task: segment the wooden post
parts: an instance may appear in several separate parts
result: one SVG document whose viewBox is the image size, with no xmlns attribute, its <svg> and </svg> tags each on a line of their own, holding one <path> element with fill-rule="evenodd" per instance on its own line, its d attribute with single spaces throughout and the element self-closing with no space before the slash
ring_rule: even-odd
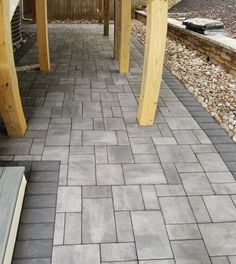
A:
<svg viewBox="0 0 236 264">
<path fill-rule="evenodd" d="M 120 51 L 120 37 L 121 23 L 120 25 L 121 19 L 121 11 L 120 13 L 121 4 L 120 0 L 114 0 L 114 9 L 115 7 L 114 14 L 115 18 L 114 25 L 114 59 L 118 60 L 119 59 Z"/>
<path fill-rule="evenodd" d="M 130 52 L 130 45 L 131 25 L 131 0 L 120 0 L 121 2 L 121 6 L 120 10 L 121 14 L 121 19 L 120 26 L 121 24 L 120 35 L 120 43 L 119 68 L 120 73 L 127 73 L 129 72 Z"/>
<path fill-rule="evenodd" d="M 109 0 L 104 0 L 104 6 L 103 4 L 104 10 L 104 36 L 109 36 Z"/>
<path fill-rule="evenodd" d="M 168 0 L 147 0 L 147 28 L 146 43 L 144 59 L 144 64 L 143 77 L 137 117 L 138 122 L 142 126 L 153 125 L 155 117 L 160 90 L 163 68 L 166 42 L 167 28 L 168 6 Z"/>
<path fill-rule="evenodd" d="M 49 71 L 50 69 L 50 57 L 49 52 L 48 31 L 47 10 L 47 0 L 36 0 L 36 5 L 35 3 L 36 9 L 36 14 L 37 34 L 37 41 L 39 57 L 40 70 L 43 71 Z"/>
<path fill-rule="evenodd" d="M 18 81 L 16 72 L 14 59 L 13 54 L 12 39 L 11 35 L 10 16 L 10 12 L 9 1 L 4 0 L 0 0 L 0 64 L 0 113 L 2 117 L 6 127 L 8 135 L 12 137 L 19 137 L 24 136 L 27 127 L 22 107 L 19 91 Z"/>
<path fill-rule="evenodd" d="M 103 19 L 103 0 L 98 0 L 99 2 L 99 11 L 98 9 L 99 15 L 99 23 L 102 23 Z"/>
</svg>

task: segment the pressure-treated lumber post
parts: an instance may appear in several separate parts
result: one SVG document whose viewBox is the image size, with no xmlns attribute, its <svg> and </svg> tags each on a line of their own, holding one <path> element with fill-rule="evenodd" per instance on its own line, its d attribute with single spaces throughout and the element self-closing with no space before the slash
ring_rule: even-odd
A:
<svg viewBox="0 0 236 264">
<path fill-rule="evenodd" d="M 4 0 L 0 0 L 0 64 L 0 113 L 2 117 L 9 136 L 14 137 L 19 137 L 24 136 L 26 129 L 26 123 L 24 115 L 20 98 L 18 82 L 15 66 L 13 55 L 12 40 L 11 34 L 10 19 L 10 12 L 9 1 Z"/>
<path fill-rule="evenodd" d="M 152 125 L 154 122 L 160 90 L 163 69 L 165 49 L 166 42 L 167 28 L 168 4 L 168 0 L 147 0 L 147 28 L 146 43 L 144 59 L 144 64 L 143 77 L 137 117 L 138 122 L 142 126 Z"/>
<path fill-rule="evenodd" d="M 115 7 L 114 14 L 115 18 L 114 29 L 114 59 L 118 60 L 119 59 L 120 51 L 120 40 L 121 20 L 121 12 L 120 7 L 121 9 L 121 4 L 120 0 L 114 0 L 114 9 Z"/>
<path fill-rule="evenodd" d="M 131 0 L 120 0 L 121 4 L 121 9 L 120 7 L 121 16 L 120 14 L 121 19 L 120 26 L 121 24 L 120 35 L 120 47 L 119 54 L 120 52 L 119 59 L 119 69 L 120 73 L 127 73 L 129 72 L 130 52 L 130 45 L 131 25 Z"/>
<path fill-rule="evenodd" d="M 98 0 L 99 2 L 99 6 L 98 10 L 99 14 L 99 23 L 102 23 L 103 19 L 103 0 Z"/>
<path fill-rule="evenodd" d="M 40 70 L 43 71 L 49 71 L 50 69 L 50 57 L 49 52 L 48 31 L 47 10 L 47 0 L 36 0 L 35 7 L 36 5 L 36 14 L 37 34 L 37 41 L 39 58 Z"/>
<path fill-rule="evenodd" d="M 109 0 L 104 0 L 103 8 L 104 12 L 104 36 L 109 36 Z"/>
</svg>

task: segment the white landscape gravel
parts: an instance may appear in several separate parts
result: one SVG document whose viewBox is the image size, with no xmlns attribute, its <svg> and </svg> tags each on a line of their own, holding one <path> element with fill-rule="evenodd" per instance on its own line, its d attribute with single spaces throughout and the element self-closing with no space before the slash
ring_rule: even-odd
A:
<svg viewBox="0 0 236 264">
<path fill-rule="evenodd" d="M 215 65 L 207 60 L 208 59 L 197 51 L 187 49 L 185 45 L 172 39 L 168 39 L 167 42 L 165 60 L 165 66 L 169 69 L 171 73 L 177 77 L 202 105 L 228 133 L 236 143 L 236 78 L 231 75 L 226 73 L 220 66 Z M 144 44 L 145 44 L 146 27 L 141 21 L 134 19 L 132 22 L 132 34 Z"/>
</svg>

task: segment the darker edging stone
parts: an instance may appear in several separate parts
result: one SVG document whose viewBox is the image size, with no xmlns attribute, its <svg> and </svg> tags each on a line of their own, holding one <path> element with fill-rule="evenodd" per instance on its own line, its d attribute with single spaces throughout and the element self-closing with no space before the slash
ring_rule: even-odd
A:
<svg viewBox="0 0 236 264">
<path fill-rule="evenodd" d="M 42 263 L 47 264 L 51 264 L 54 231 L 55 225 L 56 205 L 58 184 L 59 180 L 60 162 L 56 161 L 0 161 L 0 166 L 4 167 L 19 166 L 24 166 L 27 183 L 18 231 L 12 262 L 14 264 L 23 264 L 31 263 L 40 264 Z M 54 187 L 52 188 L 48 188 L 48 184 Z M 33 184 L 35 188 L 31 188 Z M 52 177 L 48 177 L 49 174 Z"/>
<path fill-rule="evenodd" d="M 198 124 L 202 130 L 206 133 L 213 145 L 217 150 L 220 155 L 225 162 L 226 165 L 236 180 L 236 163 L 235 158 L 232 160 L 226 160 L 231 159 L 236 156 L 236 145 L 233 141 L 225 131 L 211 116 L 201 105 L 196 99 L 184 86 L 180 81 L 165 68 L 164 67 L 163 74 L 163 79 L 167 84 L 177 97 L 183 104 Z M 144 55 L 144 47 L 141 42 L 136 39 L 136 38 L 132 36 L 132 43 L 141 54 Z"/>
</svg>

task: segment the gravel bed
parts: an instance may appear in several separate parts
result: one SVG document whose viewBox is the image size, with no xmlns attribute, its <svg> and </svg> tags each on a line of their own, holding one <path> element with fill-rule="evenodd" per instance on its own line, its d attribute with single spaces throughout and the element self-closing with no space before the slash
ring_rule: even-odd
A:
<svg viewBox="0 0 236 264">
<path fill-rule="evenodd" d="M 169 69 L 171 73 L 177 77 L 202 105 L 228 133 L 236 143 L 236 78 L 231 75 L 226 73 L 220 66 L 215 65 L 209 61 L 207 61 L 207 58 L 196 51 L 187 49 L 186 46 L 179 42 L 168 38 L 167 42 L 165 60 L 165 66 Z M 141 22 L 134 19 L 132 22 L 132 34 L 144 44 L 145 42 L 146 26 Z"/>
<path fill-rule="evenodd" d="M 65 20 L 61 19 L 57 19 L 59 20 L 53 19 L 55 20 L 49 20 L 49 23 L 54 24 L 98 24 L 99 22 L 99 21 L 94 19 L 90 20 L 84 19 L 77 20 L 63 19 Z"/>
</svg>

